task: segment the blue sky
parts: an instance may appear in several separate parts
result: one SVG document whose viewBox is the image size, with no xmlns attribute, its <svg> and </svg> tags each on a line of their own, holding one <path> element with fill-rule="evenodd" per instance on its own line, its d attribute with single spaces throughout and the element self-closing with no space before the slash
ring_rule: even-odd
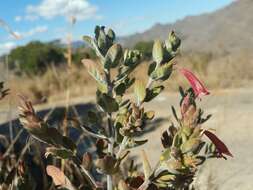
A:
<svg viewBox="0 0 253 190">
<path fill-rule="evenodd" d="M 103 25 L 111 27 L 115 30 L 118 35 L 126 35 L 146 30 L 156 23 L 170 23 L 190 15 L 197 15 L 219 9 L 231 3 L 233 0 L 6 0 L 1 2 L 0 11 L 0 17 L 20 38 L 16 39 L 9 34 L 2 28 L 0 28 L 0 54 L 1 54 L 18 45 L 21 45 L 33 40 L 49 41 L 55 39 L 64 39 L 69 31 L 72 31 L 75 40 L 81 39 L 81 36 L 85 34 L 92 34 L 95 25 Z M 77 21 L 71 30 L 69 19 L 73 15 Z"/>
</svg>

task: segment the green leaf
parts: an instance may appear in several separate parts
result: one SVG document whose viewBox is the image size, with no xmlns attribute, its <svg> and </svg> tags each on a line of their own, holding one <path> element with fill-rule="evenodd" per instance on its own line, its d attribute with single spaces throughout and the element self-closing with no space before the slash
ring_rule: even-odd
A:
<svg viewBox="0 0 253 190">
<path fill-rule="evenodd" d="M 117 44 L 115 44 L 111 46 L 108 51 L 105 58 L 105 62 L 104 66 L 106 69 L 115 68 L 119 63 L 123 53 L 121 45 Z"/>
<path fill-rule="evenodd" d="M 117 95 L 123 95 L 125 93 L 126 89 L 126 87 L 124 83 L 121 83 L 114 88 L 114 89 Z"/>
<path fill-rule="evenodd" d="M 142 152 L 142 160 L 143 170 L 145 178 L 145 180 L 148 180 L 152 172 L 152 169 L 147 157 L 147 156 L 144 150 Z"/>
<path fill-rule="evenodd" d="M 163 80 L 161 81 L 167 80 L 170 76 L 172 72 L 173 68 L 173 63 L 167 63 L 159 67 L 151 73 L 150 77 L 154 80 Z"/>
<path fill-rule="evenodd" d="M 169 159 L 170 157 L 171 149 L 170 148 L 166 148 L 162 153 L 160 157 L 160 161 L 165 161 Z"/>
<path fill-rule="evenodd" d="M 83 36 L 83 40 L 95 51 L 96 55 L 102 59 L 103 59 L 103 56 L 100 51 L 97 44 L 94 40 L 95 39 L 90 38 L 92 37 L 87 36 Z"/>
<path fill-rule="evenodd" d="M 145 86 L 142 81 L 136 81 L 135 84 L 134 88 L 134 92 L 136 99 L 137 103 L 139 104 L 144 101 L 146 94 L 146 90 Z"/>
<path fill-rule="evenodd" d="M 95 35 L 95 39 L 98 40 L 100 30 L 100 26 L 96 26 L 94 31 Z"/>
<path fill-rule="evenodd" d="M 97 39 L 98 46 L 103 55 L 105 55 L 106 52 L 108 47 L 107 46 L 107 42 L 106 35 L 104 29 L 104 27 L 100 27 L 99 35 L 98 37 L 98 41 Z"/>
<path fill-rule="evenodd" d="M 163 49 L 162 44 L 160 40 L 155 40 L 153 47 L 152 56 L 153 56 L 153 60 L 159 65 L 163 60 Z"/>
<path fill-rule="evenodd" d="M 175 106 L 171 106 L 172 112 L 174 116 L 174 118 L 178 121 L 179 121 L 176 111 L 174 107 Z"/>
<path fill-rule="evenodd" d="M 113 42 L 115 40 L 116 36 L 113 30 L 111 29 L 109 29 L 107 33 L 107 35 Z"/>
<path fill-rule="evenodd" d="M 156 67 L 156 63 L 154 62 L 150 64 L 148 70 L 148 74 L 150 77 L 150 74 L 154 71 Z"/>
<path fill-rule="evenodd" d="M 110 96 L 106 95 L 108 94 L 101 93 L 103 94 L 99 93 L 98 93 L 97 97 L 97 101 L 100 106 L 101 106 L 103 110 L 109 113 L 116 112 L 117 110 L 118 112 L 119 106 L 116 100 Z"/>
<path fill-rule="evenodd" d="M 147 102 L 151 101 L 152 100 L 162 92 L 164 88 L 164 86 L 160 85 L 162 86 L 157 86 L 151 89 L 147 89 L 146 96 L 144 101 Z"/>
<path fill-rule="evenodd" d="M 72 151 L 68 150 L 64 148 L 58 148 L 52 147 L 48 147 L 46 150 L 45 157 L 49 157 L 47 156 L 51 155 L 57 158 L 62 159 L 68 159 L 74 156 Z"/>
<path fill-rule="evenodd" d="M 95 124 L 100 122 L 101 120 L 101 119 L 98 115 L 98 114 L 92 111 L 88 111 L 87 115 L 88 117 L 88 122 L 92 124 Z"/>
<path fill-rule="evenodd" d="M 136 78 L 132 78 L 130 79 L 131 78 L 126 78 L 125 83 L 126 89 L 127 89 L 132 86 L 133 83 L 134 85 L 135 79 Z"/>
<path fill-rule="evenodd" d="M 96 63 L 93 61 L 89 59 L 83 59 L 82 62 L 86 68 L 89 74 L 96 80 L 98 85 L 98 89 L 103 93 L 107 93 L 108 91 L 108 87 L 106 82 L 101 75 L 98 70 L 95 66 Z"/>
<path fill-rule="evenodd" d="M 142 55 L 140 51 L 136 50 L 130 50 L 126 49 L 124 52 L 124 57 L 123 55 L 124 59 L 123 58 L 124 62 L 124 65 L 131 68 L 132 71 L 140 62 Z"/>
<path fill-rule="evenodd" d="M 70 137 L 62 136 L 63 145 L 64 147 L 73 151 L 76 151 L 77 148 L 76 145 L 72 140 L 73 139 L 68 138 Z"/>
</svg>

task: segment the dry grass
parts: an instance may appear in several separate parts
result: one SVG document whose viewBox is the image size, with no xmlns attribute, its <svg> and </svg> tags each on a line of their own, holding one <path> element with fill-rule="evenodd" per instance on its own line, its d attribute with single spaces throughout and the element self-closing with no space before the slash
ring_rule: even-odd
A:
<svg viewBox="0 0 253 190">
<path fill-rule="evenodd" d="M 74 64 L 70 69 L 69 74 L 66 68 L 61 67 L 61 68 L 50 67 L 43 76 L 25 77 L 10 76 L 9 84 L 8 85 L 14 95 L 18 93 L 22 93 L 30 97 L 35 103 L 39 103 L 47 98 L 50 101 L 64 99 L 68 80 L 71 97 L 90 96 L 95 93 L 96 87 L 94 79 L 90 77 L 83 66 L 76 67 Z M 191 70 L 198 75 L 201 80 L 205 82 L 206 86 L 210 89 L 219 89 L 230 88 L 245 87 L 252 85 L 253 77 L 252 71 L 253 69 L 253 62 L 252 56 L 245 52 L 237 55 L 229 56 L 224 56 L 214 59 L 209 59 L 204 56 L 189 55 L 176 58 L 175 61 L 180 67 L 185 67 Z M 177 90 L 179 84 L 184 87 L 188 86 L 187 81 L 176 70 L 172 75 L 170 80 L 165 82 L 166 89 L 173 91 Z M 144 61 L 133 73 L 139 79 L 146 81 L 148 80 L 146 75 L 149 63 Z"/>
<path fill-rule="evenodd" d="M 20 78 L 16 76 L 12 76 L 9 81 L 9 88 L 12 89 L 12 94 L 16 94 L 21 93 L 26 95 L 30 97 L 35 103 L 39 103 L 39 101 L 44 101 L 46 97 L 49 100 L 57 99 L 57 100 L 65 98 L 65 93 L 67 86 L 67 82 L 69 83 L 69 87 L 70 91 L 72 97 L 89 95 L 95 92 L 95 83 L 93 79 L 88 75 L 83 67 L 79 68 L 74 66 L 68 71 L 64 68 L 52 68 L 48 69 L 44 75 L 40 76 L 28 77 L 24 77 Z"/>
</svg>

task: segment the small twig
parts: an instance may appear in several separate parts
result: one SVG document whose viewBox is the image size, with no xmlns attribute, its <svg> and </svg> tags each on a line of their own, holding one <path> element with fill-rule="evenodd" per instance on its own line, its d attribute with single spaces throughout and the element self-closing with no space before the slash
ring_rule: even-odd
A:
<svg viewBox="0 0 253 190">
<path fill-rule="evenodd" d="M 125 149 L 127 144 L 127 142 L 129 138 L 126 136 L 125 135 L 120 145 L 118 152 L 116 156 L 116 158 L 119 158 L 121 154 Z"/>
<path fill-rule="evenodd" d="M 50 110 L 44 117 L 43 119 L 46 123 L 54 111 L 56 107 L 54 105 L 52 109 L 50 109 Z"/>
<path fill-rule="evenodd" d="M 22 150 L 18 159 L 15 165 L 15 168 L 17 168 L 19 163 L 25 154 L 28 149 L 30 145 L 30 141 L 28 141 L 28 142 Z"/>
<path fill-rule="evenodd" d="M 15 137 L 11 143 L 8 147 L 8 148 L 5 152 L 3 156 L 3 158 L 7 157 L 11 151 L 17 141 L 24 130 L 23 128 L 21 129 L 20 129 L 18 133 Z"/>
<path fill-rule="evenodd" d="M 88 129 L 89 128 L 83 125 L 80 125 L 80 126 L 83 131 L 84 132 L 88 134 L 93 137 L 106 140 L 107 141 L 109 141 L 107 137 L 103 135 L 99 134 L 97 134 Z"/>
<path fill-rule="evenodd" d="M 88 170 L 86 170 L 80 163 L 80 167 L 83 172 L 85 175 L 87 179 L 96 190 L 98 187 L 98 186 L 95 180 Z"/>
</svg>

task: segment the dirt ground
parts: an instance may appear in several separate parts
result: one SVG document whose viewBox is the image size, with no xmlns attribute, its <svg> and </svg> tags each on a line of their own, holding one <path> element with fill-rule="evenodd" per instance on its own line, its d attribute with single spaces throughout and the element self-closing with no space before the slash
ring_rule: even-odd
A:
<svg viewBox="0 0 253 190">
<path fill-rule="evenodd" d="M 213 114 L 213 117 L 209 121 L 205 123 L 205 128 L 212 128 L 216 129 L 216 134 L 224 141 L 231 151 L 234 157 L 227 160 L 215 159 L 208 161 L 201 170 L 196 180 L 196 184 L 200 187 L 201 190 L 211 190 L 215 189 L 222 190 L 251 190 L 253 187 L 253 135 L 253 88 L 247 89 L 242 89 L 230 90 L 211 92 L 210 96 L 203 98 L 201 102 L 199 102 L 200 107 L 204 109 L 206 114 Z M 168 122 L 171 117 L 171 104 L 178 108 L 179 95 L 174 93 L 164 92 L 156 100 L 151 103 L 146 105 L 148 109 L 156 110 L 156 118 L 161 118 L 166 119 L 161 126 L 152 126 L 156 129 L 145 134 L 143 138 L 150 139 L 148 143 L 132 151 L 136 155 L 143 149 L 147 152 L 150 162 L 154 165 L 159 158 L 162 148 L 160 141 L 161 132 L 168 127 Z M 85 99 L 79 98 L 72 101 L 72 103 L 85 102 L 93 101 L 93 97 L 89 98 L 85 97 Z M 44 105 L 36 108 L 41 109 L 48 108 L 48 105 Z M 4 120 L 3 112 L 1 112 L 0 122 Z M 59 102 L 50 105 L 52 106 L 63 105 Z M 15 117 L 16 115 L 14 110 L 11 116 Z"/>
<path fill-rule="evenodd" d="M 213 113 L 213 117 L 203 125 L 207 128 L 212 128 L 216 129 L 216 134 L 224 141 L 231 151 L 234 157 L 227 160 L 219 159 L 214 159 L 207 162 L 201 170 L 196 180 L 197 183 L 201 190 L 208 190 L 212 189 L 225 190 L 253 190 L 253 128 L 252 124 L 253 122 L 252 118 L 253 114 L 253 89 L 239 89 L 235 90 L 230 90 L 219 92 L 213 92 L 209 97 L 204 97 L 200 103 L 200 107 L 202 107 L 206 114 Z M 160 137 L 162 132 L 167 126 L 165 122 L 162 126 L 146 135 L 147 139 L 153 139 L 139 149 L 145 150 L 148 154 L 151 163 L 154 165 L 159 158 L 159 154 L 161 151 Z M 156 99 L 149 107 L 157 111 L 156 117 L 169 117 L 171 114 L 170 106 L 172 105 L 176 106 L 179 99 L 177 94 L 170 95 L 166 93 Z M 134 150 L 138 152 L 140 150 Z"/>
</svg>

